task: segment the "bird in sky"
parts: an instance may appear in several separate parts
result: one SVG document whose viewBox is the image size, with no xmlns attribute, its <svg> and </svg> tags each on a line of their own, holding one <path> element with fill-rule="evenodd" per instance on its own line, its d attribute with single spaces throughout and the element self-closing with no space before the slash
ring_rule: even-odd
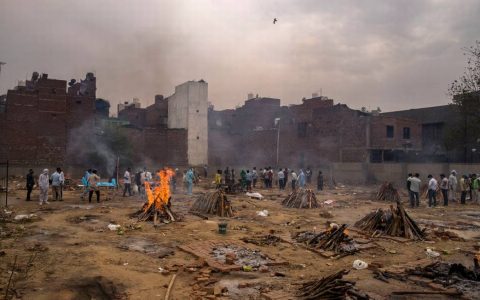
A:
<svg viewBox="0 0 480 300">
<path fill-rule="evenodd" d="M 277 20 L 278 22 L 277 18 L 274 18 L 273 20 L 273 24 L 276 24 Z"/>
</svg>

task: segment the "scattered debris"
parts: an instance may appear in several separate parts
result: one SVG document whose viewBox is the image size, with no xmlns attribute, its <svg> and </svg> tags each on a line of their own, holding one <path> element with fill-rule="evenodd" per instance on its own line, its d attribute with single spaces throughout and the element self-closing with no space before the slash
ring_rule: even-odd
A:
<svg viewBox="0 0 480 300">
<path fill-rule="evenodd" d="M 267 210 L 261 210 L 263 211 L 258 211 L 255 213 L 259 216 L 266 217 L 269 215 L 269 211 Z"/>
<path fill-rule="evenodd" d="M 312 189 L 306 189 L 300 188 L 295 190 L 282 201 L 282 205 L 285 207 L 294 208 L 316 208 L 320 206 L 317 201 L 315 194 Z"/>
<path fill-rule="evenodd" d="M 170 255 L 174 255 L 174 250 L 170 247 L 161 245 L 153 241 L 141 238 L 131 237 L 121 241 L 118 247 L 123 250 L 136 251 L 152 256 L 159 258 L 163 258 Z"/>
<path fill-rule="evenodd" d="M 431 258 L 435 258 L 440 256 L 440 253 L 432 250 L 433 249 L 427 248 L 425 252 L 426 255 Z"/>
<path fill-rule="evenodd" d="M 247 192 L 246 195 L 247 196 L 251 198 L 262 200 L 264 198 L 260 193 L 256 192 Z"/>
<path fill-rule="evenodd" d="M 360 270 L 368 268 L 368 263 L 364 262 L 365 261 L 359 260 L 358 259 L 353 262 L 352 267 L 357 270 Z"/>
<path fill-rule="evenodd" d="M 297 297 L 300 299 L 357 299 L 362 300 L 371 298 L 367 295 L 362 293 L 354 288 L 355 282 L 342 279 L 344 275 L 348 274 L 348 271 L 343 269 L 333 274 L 318 280 L 313 280 L 302 284 L 297 293 Z"/>
<path fill-rule="evenodd" d="M 274 235 L 269 234 L 267 235 L 252 237 L 245 237 L 241 239 L 243 241 L 247 243 L 251 243 L 259 246 L 263 246 L 270 245 L 275 246 L 280 242 L 283 240 L 281 238 Z"/>
<path fill-rule="evenodd" d="M 190 212 L 216 215 L 222 217 L 232 217 L 234 214 L 233 209 L 230 202 L 227 198 L 226 194 L 222 190 L 218 189 L 216 191 L 208 193 L 201 195 L 193 204 L 190 210 Z"/>
<path fill-rule="evenodd" d="M 426 238 L 425 229 L 421 230 L 412 218 L 406 212 L 401 203 L 397 202 L 397 208 L 395 209 L 391 205 L 389 210 L 378 209 L 370 213 L 360 220 L 356 222 L 354 226 L 366 232 L 372 233 L 372 236 L 378 236 L 383 234 L 393 236 L 402 237 L 415 240 L 423 240 Z"/>
<path fill-rule="evenodd" d="M 14 218 L 15 221 L 31 221 L 39 218 L 38 217 L 36 214 L 18 214 L 20 215 L 16 215 Z"/>
<path fill-rule="evenodd" d="M 110 229 L 108 230 L 114 231 L 119 230 L 121 227 L 121 225 L 115 224 L 108 224 L 108 226 L 106 226 Z"/>
<path fill-rule="evenodd" d="M 378 200 L 389 201 L 400 201 L 400 196 L 397 189 L 393 187 L 393 183 L 389 182 L 384 182 L 380 187 L 380 188 L 376 196 L 377 201 Z"/>
</svg>

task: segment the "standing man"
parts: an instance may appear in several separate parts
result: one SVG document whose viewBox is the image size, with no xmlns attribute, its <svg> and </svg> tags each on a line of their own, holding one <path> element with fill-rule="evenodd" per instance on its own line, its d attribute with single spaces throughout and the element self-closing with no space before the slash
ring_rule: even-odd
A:
<svg viewBox="0 0 480 300">
<path fill-rule="evenodd" d="M 31 201 L 31 195 L 33 188 L 35 184 L 34 176 L 34 172 L 31 168 L 26 176 L 26 182 L 27 194 L 26 201 Z"/>
<path fill-rule="evenodd" d="M 208 166 L 205 164 L 203 167 L 204 173 L 204 177 L 207 178 L 208 176 Z"/>
<path fill-rule="evenodd" d="M 283 188 L 285 189 L 288 182 L 288 168 L 284 168 L 283 172 L 284 174 Z"/>
<path fill-rule="evenodd" d="M 431 175 L 428 175 L 429 182 L 428 183 L 428 206 L 431 207 L 436 207 L 437 202 L 436 201 L 436 192 L 438 187 L 438 183 L 436 179 Z"/>
<path fill-rule="evenodd" d="M 478 203 L 478 191 L 480 187 L 480 184 L 479 179 L 478 179 L 476 174 L 472 174 L 471 185 L 472 202 Z"/>
<path fill-rule="evenodd" d="M 41 205 L 45 204 L 49 204 L 48 199 L 49 179 L 48 169 L 44 169 L 42 173 L 40 175 L 38 180 L 39 190 L 40 188 L 39 200 L 39 204 Z"/>
<path fill-rule="evenodd" d="M 468 178 L 467 175 L 463 175 L 461 179 L 460 179 L 461 197 L 461 204 L 465 204 L 466 202 L 466 196 L 469 191 L 470 187 L 468 182 Z"/>
<path fill-rule="evenodd" d="M 322 171 L 319 171 L 317 178 L 317 191 L 322 191 L 323 189 L 324 181 Z"/>
<path fill-rule="evenodd" d="M 215 175 L 215 181 L 216 189 L 220 189 L 222 185 L 222 172 L 221 170 L 217 170 L 217 173 Z"/>
<path fill-rule="evenodd" d="M 310 168 L 311 167 L 307 167 L 306 172 L 305 170 L 306 182 L 309 186 L 311 184 L 312 172 Z"/>
<path fill-rule="evenodd" d="M 409 173 L 407 179 L 406 184 L 409 197 L 410 203 L 412 203 L 413 199 L 413 194 L 411 190 L 410 191 L 411 182 L 411 178 L 413 178 L 413 174 L 411 173 Z"/>
<path fill-rule="evenodd" d="M 300 169 L 300 174 L 298 176 L 298 180 L 299 186 L 300 188 L 304 188 L 306 183 L 306 177 L 304 172 L 303 169 Z"/>
<path fill-rule="evenodd" d="M 127 169 L 125 172 L 123 177 L 124 181 L 124 186 L 123 197 L 127 196 L 126 195 L 127 189 L 130 197 L 131 195 L 132 197 L 131 188 L 131 168 L 127 168 Z"/>
<path fill-rule="evenodd" d="M 295 191 L 296 187 L 296 183 L 298 178 L 297 174 L 296 174 L 293 169 L 291 172 L 292 180 L 291 178 L 291 183 L 292 191 Z"/>
<path fill-rule="evenodd" d="M 251 174 L 249 170 L 247 170 L 246 173 L 246 185 L 247 191 L 251 191 L 252 189 L 252 179 L 253 181 L 252 172 Z"/>
<path fill-rule="evenodd" d="M 97 186 L 97 184 L 100 180 L 100 178 L 97 174 L 97 170 L 93 170 L 91 175 L 90 175 L 88 180 L 89 182 L 89 203 L 91 203 L 93 193 L 95 192 L 98 204 L 100 201 L 100 192 Z"/>
<path fill-rule="evenodd" d="M 192 195 L 192 193 L 194 178 L 195 176 L 193 171 L 190 167 L 185 176 L 185 178 L 187 186 L 187 193 L 188 195 Z M 232 171 L 233 173 L 233 168 Z"/>
<path fill-rule="evenodd" d="M 283 190 L 285 186 L 284 177 L 285 177 L 284 173 L 282 169 L 279 169 L 279 171 L 277 175 L 278 176 L 279 188 L 281 190 Z"/>
<path fill-rule="evenodd" d="M 54 196 L 54 197 L 52 201 L 56 201 L 59 199 L 60 193 L 60 188 L 61 184 L 60 179 L 60 175 L 61 169 L 59 168 L 57 168 L 55 172 L 52 174 L 50 178 L 52 187 L 52 196 Z"/>
<path fill-rule="evenodd" d="M 456 195 L 458 180 L 457 182 L 456 171 L 454 170 L 452 170 L 450 175 L 448 179 L 449 187 L 449 199 L 455 202 L 456 200 Z"/>
<path fill-rule="evenodd" d="M 256 188 L 257 178 L 258 180 L 258 174 L 256 168 L 257 167 L 253 167 L 252 174 L 252 182 L 253 188 Z"/>
<path fill-rule="evenodd" d="M 443 174 L 440 175 L 441 180 L 440 187 L 444 201 L 444 206 L 448 206 L 448 198 L 449 182 L 445 175 Z"/>
<path fill-rule="evenodd" d="M 63 190 L 65 183 L 65 176 L 63 170 L 62 170 L 59 168 L 58 168 L 60 172 L 60 200 L 58 201 L 63 201 Z"/>
<path fill-rule="evenodd" d="M 410 200 L 410 204 L 411 208 L 418 207 L 419 207 L 419 196 L 421 181 L 419 178 L 419 173 L 416 173 L 415 176 L 409 178 L 410 184 L 410 191 L 412 192 L 412 196 Z"/>
</svg>

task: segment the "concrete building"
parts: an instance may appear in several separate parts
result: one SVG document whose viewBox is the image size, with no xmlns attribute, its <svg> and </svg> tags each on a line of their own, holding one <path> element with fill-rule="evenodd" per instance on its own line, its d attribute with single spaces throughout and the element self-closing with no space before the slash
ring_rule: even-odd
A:
<svg viewBox="0 0 480 300">
<path fill-rule="evenodd" d="M 198 81 L 189 81 L 180 85 L 175 88 L 175 93 L 168 98 L 168 129 L 187 129 L 187 154 L 189 164 L 197 166 L 201 165 L 208 164 L 208 85 L 204 80 Z"/>
</svg>

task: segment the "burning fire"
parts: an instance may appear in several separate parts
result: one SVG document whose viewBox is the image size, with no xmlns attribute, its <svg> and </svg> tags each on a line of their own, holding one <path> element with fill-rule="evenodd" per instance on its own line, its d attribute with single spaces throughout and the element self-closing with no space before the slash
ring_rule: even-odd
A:
<svg viewBox="0 0 480 300">
<path fill-rule="evenodd" d="M 174 176 L 174 171 L 168 168 L 164 168 L 164 169 L 158 172 L 157 174 L 160 179 L 156 184 L 152 190 L 152 188 L 149 182 L 145 181 L 144 184 L 147 198 L 147 202 L 144 208 L 144 212 L 148 211 L 153 204 L 156 210 L 161 210 L 165 206 L 169 205 L 170 193 L 170 179 Z"/>
</svg>

